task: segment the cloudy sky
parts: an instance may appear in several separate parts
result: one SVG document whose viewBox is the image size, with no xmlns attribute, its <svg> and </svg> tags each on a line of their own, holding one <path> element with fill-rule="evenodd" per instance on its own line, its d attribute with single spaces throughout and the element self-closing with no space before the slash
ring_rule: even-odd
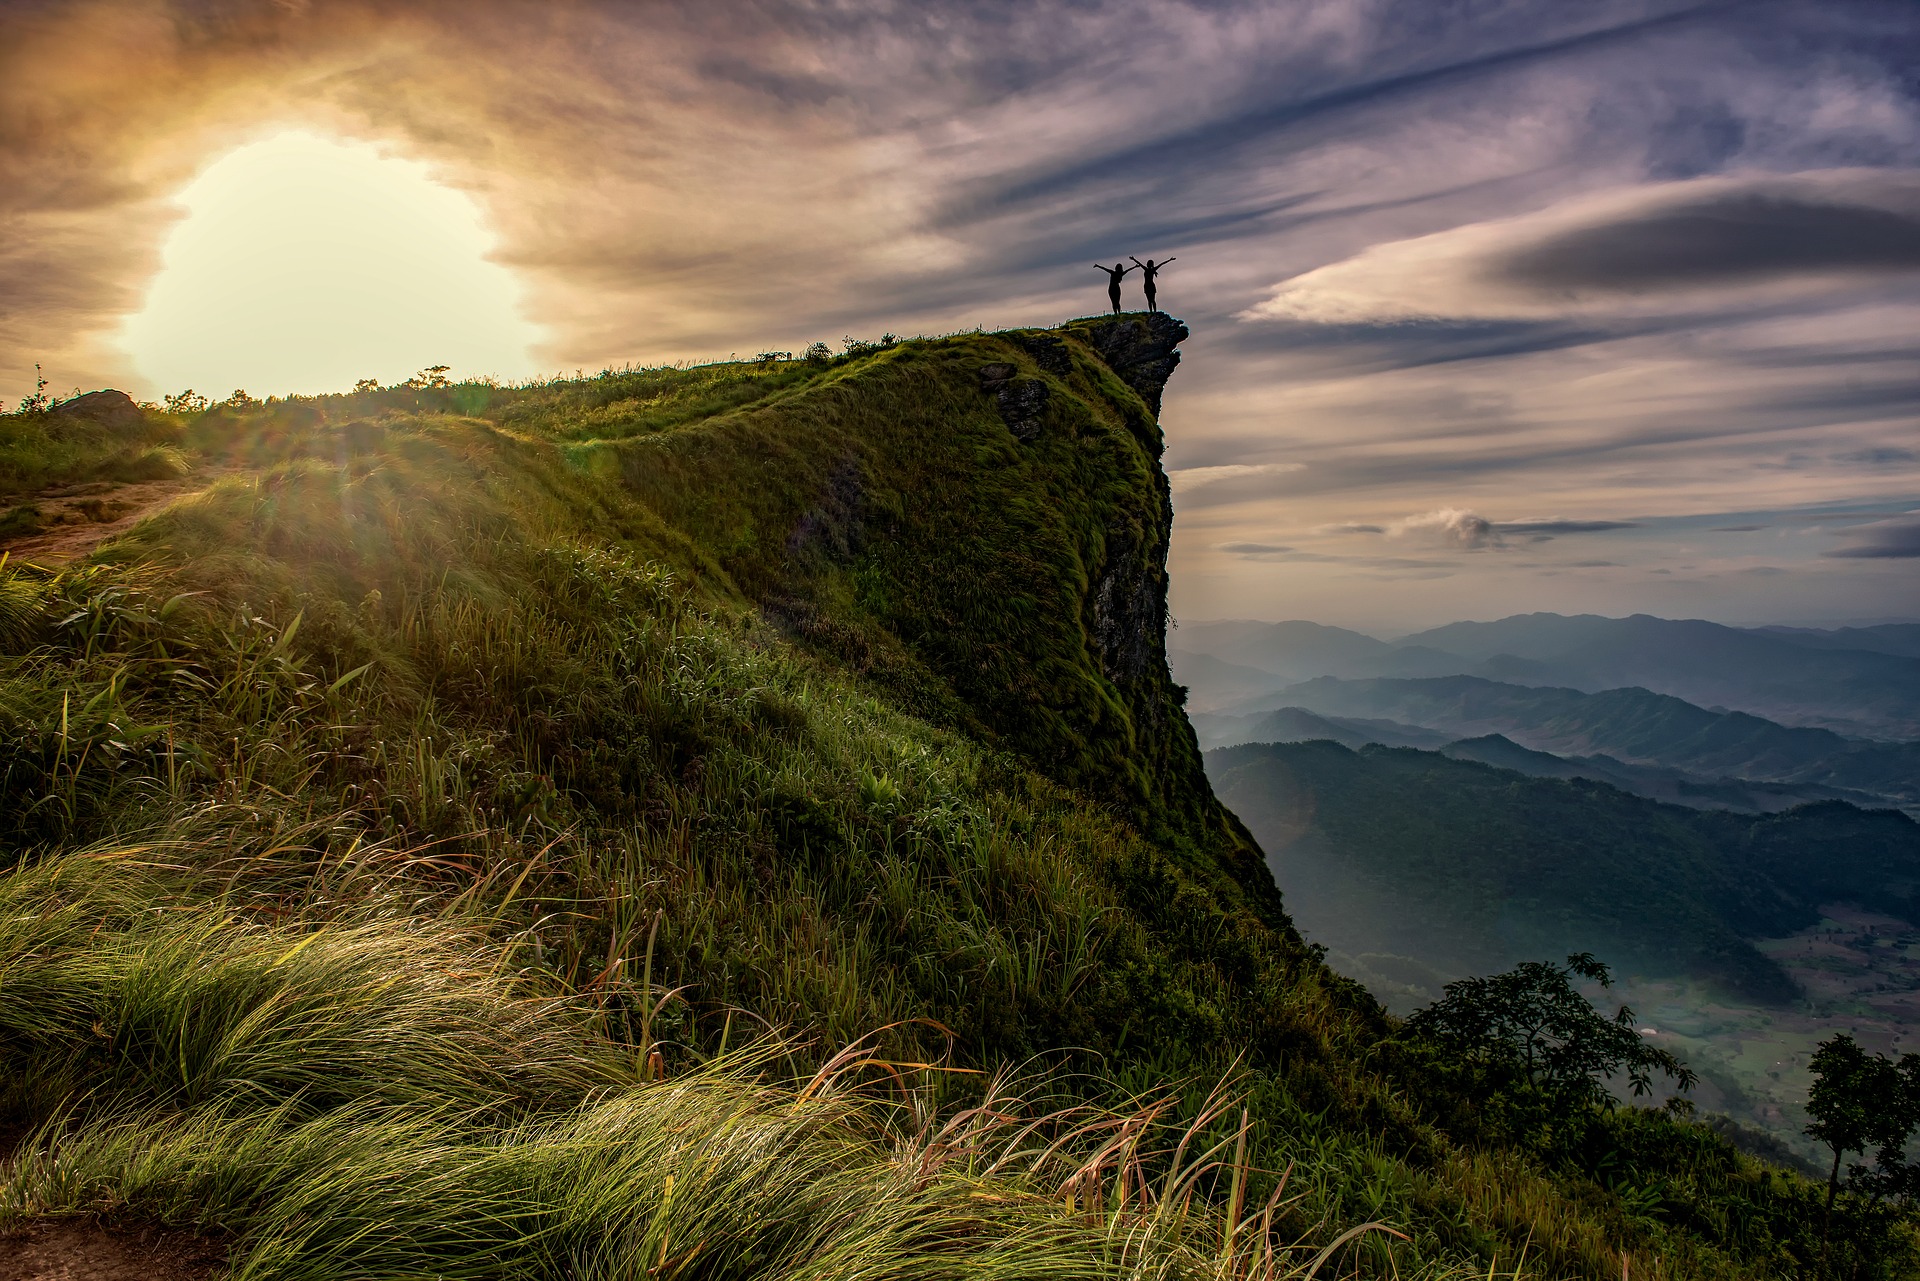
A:
<svg viewBox="0 0 1920 1281">
<path fill-rule="evenodd" d="M 1180 617 L 1306 617 L 1386 631 L 1536 609 L 1799 622 L 1920 617 L 1920 9 L 1912 0 L 1588 0 L 1278 0 L 1249 4 L 1122 0 L 620 3 L 333 3 L 328 0 L 7 0 L 0 8 L 0 396 L 20 397 L 42 361 L 54 392 L 109 383 L 145 396 L 246 385 L 256 396 L 342 378 L 362 339 L 400 363 L 506 375 L 794 348 L 814 339 L 1054 322 L 1104 305 L 1094 258 L 1175 255 L 1160 300 L 1195 329 L 1163 412 L 1176 497 L 1175 608 Z M 421 248 L 287 255 L 236 231 L 235 218 L 282 234 L 412 222 Z M 396 292 L 306 307 L 320 334 L 274 327 L 300 293 L 381 263 Z M 274 164 L 312 182 L 273 206 Z"/>
</svg>

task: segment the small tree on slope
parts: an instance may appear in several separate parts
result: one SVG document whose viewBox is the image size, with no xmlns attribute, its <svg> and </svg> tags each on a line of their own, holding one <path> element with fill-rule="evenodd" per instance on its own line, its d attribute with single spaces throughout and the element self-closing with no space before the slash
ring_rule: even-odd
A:
<svg viewBox="0 0 1920 1281">
<path fill-rule="evenodd" d="M 1809 1064 L 1815 1079 L 1806 1105 L 1813 1120 L 1804 1131 L 1833 1152 L 1824 1210 L 1821 1245 L 1823 1264 L 1831 1232 L 1833 1206 L 1845 1153 L 1877 1149 L 1877 1172 L 1854 1166 L 1849 1186 L 1857 1183 L 1877 1200 L 1890 1193 L 1911 1200 L 1916 1182 L 1916 1169 L 1905 1160 L 1903 1149 L 1920 1118 L 1920 1056 L 1909 1052 L 1898 1063 L 1866 1050 L 1842 1032 L 1819 1044 Z"/>
<path fill-rule="evenodd" d="M 1407 1032 L 1488 1073 L 1497 1085 L 1532 1093 L 1560 1107 L 1611 1105 L 1604 1081 L 1624 1072 L 1636 1097 L 1651 1093 L 1655 1071 L 1670 1076 L 1684 1092 L 1698 1080 L 1697 1075 L 1671 1053 L 1648 1045 L 1635 1028 L 1633 1011 L 1623 1004 L 1612 1018 L 1604 1017 L 1572 984 L 1576 976 L 1611 986 L 1610 970 L 1589 953 L 1571 955 L 1564 966 L 1528 961 L 1503 974 L 1465 979 L 1446 985 L 1443 998 L 1413 1015 Z"/>
</svg>

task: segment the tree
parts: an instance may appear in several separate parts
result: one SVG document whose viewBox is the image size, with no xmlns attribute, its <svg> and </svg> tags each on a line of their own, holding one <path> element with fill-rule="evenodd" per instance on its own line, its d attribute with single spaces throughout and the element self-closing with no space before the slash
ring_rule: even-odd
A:
<svg viewBox="0 0 1920 1281">
<path fill-rule="evenodd" d="M 1611 1019 L 1604 1016 L 1572 985 L 1576 976 L 1611 986 L 1610 970 L 1589 953 L 1570 955 L 1565 966 L 1528 961 L 1503 974 L 1465 979 L 1446 985 L 1444 997 L 1409 1019 L 1408 1033 L 1479 1067 L 1516 1088 L 1561 1105 L 1611 1106 L 1612 1099 L 1602 1082 L 1624 1072 L 1636 1097 L 1651 1093 L 1655 1071 L 1672 1078 L 1683 1092 L 1697 1082 L 1697 1075 L 1671 1053 L 1648 1045 L 1635 1029 L 1633 1010 L 1623 1005 Z"/>
<path fill-rule="evenodd" d="M 1917 1175 L 1902 1151 L 1920 1118 L 1920 1055 L 1909 1053 L 1897 1063 L 1877 1053 L 1869 1053 L 1848 1034 L 1839 1032 L 1817 1046 L 1810 1063 L 1814 1079 L 1806 1107 L 1813 1119 L 1804 1132 L 1833 1151 L 1824 1211 L 1821 1248 L 1824 1266 L 1840 1172 L 1845 1153 L 1877 1149 L 1877 1173 L 1854 1166 L 1850 1183 L 1856 1182 L 1876 1199 L 1888 1194 L 1911 1198 Z"/>
</svg>

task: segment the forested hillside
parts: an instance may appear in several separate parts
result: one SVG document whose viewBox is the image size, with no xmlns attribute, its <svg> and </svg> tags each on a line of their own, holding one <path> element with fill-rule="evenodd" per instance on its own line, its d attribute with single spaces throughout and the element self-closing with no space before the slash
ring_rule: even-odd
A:
<svg viewBox="0 0 1920 1281">
<path fill-rule="evenodd" d="M 1294 897 L 1311 896 L 1323 934 L 1367 936 L 1350 946 L 1427 956 L 1460 973 L 1503 968 L 1517 958 L 1590 950 L 1651 971 L 1710 979 L 1747 998 L 1780 1002 L 1796 995 L 1790 981 L 1750 940 L 1786 935 L 1820 921 L 1822 904 L 1853 902 L 1920 924 L 1920 826 L 1901 813 L 1828 802 L 1764 816 L 1694 810 L 1658 803 L 1585 778 L 1540 778 L 1437 752 L 1367 746 L 1358 751 L 1321 741 L 1222 748 L 1208 758 L 1215 788 L 1262 840 Z"/>
</svg>

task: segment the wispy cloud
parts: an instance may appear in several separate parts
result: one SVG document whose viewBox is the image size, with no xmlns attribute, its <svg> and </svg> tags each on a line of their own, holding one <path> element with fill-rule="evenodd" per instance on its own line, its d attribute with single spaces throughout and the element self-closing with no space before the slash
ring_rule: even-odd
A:
<svg viewBox="0 0 1920 1281">
<path fill-rule="evenodd" d="M 1496 524 L 1494 528 L 1501 533 L 1562 534 L 1596 533 L 1622 529 L 1639 528 L 1639 522 L 1612 520 L 1574 520 L 1553 518 L 1549 519 L 1503 521 Z"/>
<path fill-rule="evenodd" d="M 1402 519 L 1388 528 L 1388 536 L 1398 538 L 1413 538 L 1470 551 L 1484 550 L 1501 544 L 1492 522 L 1472 512 L 1453 508 L 1444 508 Z"/>
<path fill-rule="evenodd" d="M 1558 518 L 1496 521 L 1462 508 L 1442 508 L 1402 518 L 1386 526 L 1354 523 L 1317 526 L 1315 533 L 1333 535 L 1356 534 L 1383 534 L 1391 538 L 1412 540 L 1465 551 L 1504 550 L 1510 546 L 1507 535 L 1528 535 L 1527 543 L 1544 542 L 1562 534 L 1584 534 L 1641 528 L 1640 522 L 1604 519 L 1575 520 Z M 1589 565 L 1599 562 L 1571 562 Z"/>
<path fill-rule="evenodd" d="M 1306 464 L 1295 462 L 1252 464 L 1228 464 L 1172 469 L 1168 471 L 1169 486 L 1177 493 L 1189 491 L 1226 481 L 1287 474 L 1304 470 Z"/>
</svg>

